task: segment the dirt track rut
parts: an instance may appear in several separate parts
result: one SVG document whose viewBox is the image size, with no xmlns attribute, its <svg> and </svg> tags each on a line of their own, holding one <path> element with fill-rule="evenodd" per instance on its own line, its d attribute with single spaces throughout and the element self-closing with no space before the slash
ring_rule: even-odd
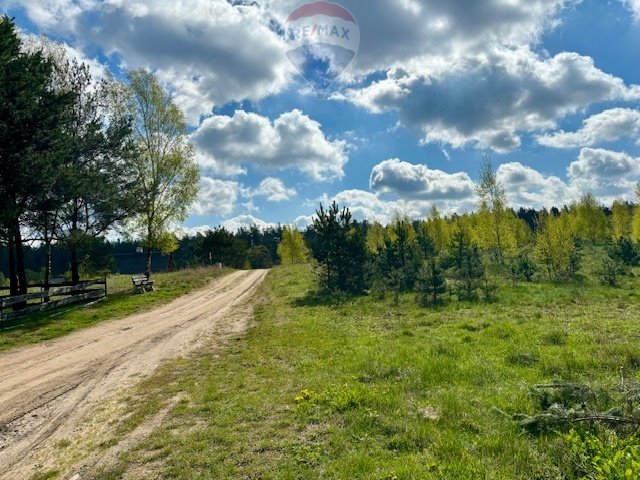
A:
<svg viewBox="0 0 640 480">
<path fill-rule="evenodd" d="M 42 444 L 60 430 L 73 431 L 74 424 L 85 415 L 99 402 L 121 390 L 130 387 L 155 370 L 163 360 L 180 356 L 196 348 L 207 335 L 214 334 L 222 335 L 242 331 L 248 322 L 238 325 L 238 318 L 228 314 L 230 309 L 247 299 L 264 278 L 267 271 L 234 272 L 221 278 L 206 288 L 180 298 L 160 308 L 98 325 L 50 342 L 17 349 L 0 355 L 0 478 L 7 479 L 27 478 L 33 471 L 32 457 Z"/>
</svg>

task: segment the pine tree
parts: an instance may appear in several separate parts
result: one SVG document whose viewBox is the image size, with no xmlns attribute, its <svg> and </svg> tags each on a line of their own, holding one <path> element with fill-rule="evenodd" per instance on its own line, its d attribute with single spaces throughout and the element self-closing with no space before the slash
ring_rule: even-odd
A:
<svg viewBox="0 0 640 480">
<path fill-rule="evenodd" d="M 342 292 L 359 293 L 365 290 L 366 239 L 364 230 L 357 227 L 348 208 L 340 209 L 335 201 L 326 211 L 321 203 L 310 229 L 313 239 L 310 245 L 312 255 L 318 264 L 320 281 L 323 289 L 329 292 L 342 291 Z"/>
<path fill-rule="evenodd" d="M 435 304 L 438 300 L 438 295 L 442 294 L 446 292 L 446 280 L 443 269 L 440 266 L 436 257 L 432 257 L 424 262 L 419 275 L 417 283 L 417 288 L 422 302 L 426 304 L 430 302 Z"/>
<path fill-rule="evenodd" d="M 15 24 L 6 15 L 0 18 L 0 199 L 0 228 L 7 241 L 11 295 L 27 294 L 27 280 L 23 244 L 23 235 L 26 214 L 32 210 L 35 205 L 42 204 L 53 189 L 61 166 L 59 153 L 66 148 L 64 131 L 70 126 L 69 107 L 74 99 L 71 93 L 57 91 L 54 87 L 52 63 L 39 52 L 24 52 Z"/>
<path fill-rule="evenodd" d="M 459 228 L 454 234 L 449 249 L 449 255 L 445 263 L 453 270 L 453 276 L 456 281 L 455 290 L 457 295 L 460 299 L 471 300 L 476 299 L 480 288 L 485 277 L 485 270 L 479 250 L 477 246 L 471 242 L 470 236 L 467 230 L 463 228 Z"/>
</svg>

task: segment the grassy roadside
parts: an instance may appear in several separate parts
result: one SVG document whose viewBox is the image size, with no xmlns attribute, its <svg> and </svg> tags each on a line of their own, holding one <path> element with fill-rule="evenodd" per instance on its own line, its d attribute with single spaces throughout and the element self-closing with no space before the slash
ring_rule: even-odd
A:
<svg viewBox="0 0 640 480">
<path fill-rule="evenodd" d="M 147 294 L 137 294 L 133 293 L 130 275 L 113 275 L 108 278 L 108 298 L 91 305 L 68 307 L 39 314 L 29 317 L 24 326 L 0 332 L 0 352 L 15 347 L 53 339 L 107 320 L 118 318 L 165 304 L 174 299 L 204 286 L 213 279 L 229 273 L 230 270 L 220 270 L 209 268 L 200 268 L 166 273 L 158 273 L 153 275 L 155 291 Z"/>
<path fill-rule="evenodd" d="M 418 308 L 412 296 L 403 297 L 400 305 L 364 297 L 334 307 L 313 295 L 313 277 L 306 267 L 275 268 L 262 287 L 256 326 L 246 336 L 236 339 L 221 356 L 210 352 L 170 364 L 144 385 L 130 407 L 135 425 L 120 424 L 130 430 L 179 393 L 181 399 L 147 440 L 125 453 L 113 467 L 93 473 L 93 479 L 140 478 L 201 479 L 220 478 L 287 479 L 310 478 L 365 479 L 520 479 L 571 478 L 567 446 L 557 435 L 531 436 L 503 413 L 537 413 L 530 386 L 551 381 L 571 381 L 612 388 L 618 383 L 620 367 L 624 366 L 628 380 L 637 380 L 640 361 L 638 346 L 640 309 L 634 278 L 621 289 L 534 284 L 503 288 L 495 304 L 452 304 L 433 309 Z"/>
</svg>

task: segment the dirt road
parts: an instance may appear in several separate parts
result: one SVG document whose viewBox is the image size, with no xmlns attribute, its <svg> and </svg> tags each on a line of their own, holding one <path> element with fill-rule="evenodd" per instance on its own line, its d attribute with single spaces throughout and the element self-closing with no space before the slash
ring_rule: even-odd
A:
<svg viewBox="0 0 640 480">
<path fill-rule="evenodd" d="M 29 478 L 34 471 L 34 456 L 59 431 L 72 432 L 76 423 L 100 403 L 117 392 L 135 384 L 155 370 L 163 360 L 180 356 L 196 348 L 204 338 L 214 335 L 222 336 L 243 331 L 249 321 L 233 314 L 233 309 L 249 297 L 266 275 L 266 271 L 234 272 L 214 282 L 207 288 L 180 298 L 161 308 L 122 319 L 103 323 L 56 340 L 11 351 L 0 355 L 0 478 L 13 479 Z"/>
</svg>

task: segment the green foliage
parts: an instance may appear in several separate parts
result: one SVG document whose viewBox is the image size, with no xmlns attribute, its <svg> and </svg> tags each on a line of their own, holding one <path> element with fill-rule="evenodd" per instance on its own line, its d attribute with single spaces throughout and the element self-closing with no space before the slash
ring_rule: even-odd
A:
<svg viewBox="0 0 640 480">
<path fill-rule="evenodd" d="M 400 292 L 406 292 L 413 289 L 420 269 L 421 247 L 417 240 L 416 233 L 410 221 L 403 219 L 395 222 L 386 229 L 383 245 L 379 247 L 377 254 L 373 256 L 372 263 L 373 290 L 382 293 L 388 291 L 393 292 L 397 301 Z"/>
<path fill-rule="evenodd" d="M 310 246 L 312 255 L 318 264 L 320 281 L 322 288 L 329 292 L 340 291 L 354 293 L 359 293 L 365 290 L 366 235 L 361 229 L 357 229 L 350 212 L 347 208 L 340 209 L 335 201 L 327 211 L 321 204 L 310 228 L 314 235 L 314 240 Z"/>
<path fill-rule="evenodd" d="M 238 238 L 223 227 L 213 230 L 209 230 L 201 239 L 199 249 L 201 258 L 208 258 L 211 254 L 211 262 L 216 263 L 221 263 L 226 266 L 240 269 L 245 268 L 249 261 L 247 257 L 247 252 L 248 248 L 246 242 Z"/>
<path fill-rule="evenodd" d="M 533 281 L 535 275 L 537 270 L 537 266 L 531 257 L 528 253 L 521 253 L 513 262 L 511 265 L 511 275 L 514 280 L 520 280 L 529 282 Z"/>
<path fill-rule="evenodd" d="M 254 247 L 250 248 L 247 253 L 247 257 L 251 268 L 256 269 L 267 269 L 273 267 L 273 261 L 270 254 L 268 250 L 264 245 Z"/>
<path fill-rule="evenodd" d="M 573 230 L 579 239 L 587 241 L 594 244 L 604 241 L 607 236 L 607 224 L 605 215 L 602 207 L 593 194 L 587 193 L 582 197 L 578 203 L 572 206 L 571 211 L 571 217 Z"/>
<path fill-rule="evenodd" d="M 540 216 L 536 235 L 536 240 L 534 253 L 536 258 L 543 264 L 546 269 L 548 277 L 553 280 L 565 280 L 573 277 L 579 268 L 579 260 L 578 249 L 569 225 L 569 218 L 564 214 L 560 216 L 556 216 L 551 214 L 545 214 Z"/>
<path fill-rule="evenodd" d="M 174 223 L 185 219 L 190 206 L 196 198 L 199 188 L 199 171 L 194 159 L 194 148 L 188 141 L 187 132 L 183 114 L 172 100 L 170 94 L 163 89 L 154 75 L 144 70 L 129 72 L 129 107 L 134 127 L 134 139 L 138 152 L 133 163 L 137 174 L 138 190 L 136 197 L 138 204 L 138 214 L 132 225 L 134 232 L 140 236 L 148 250 L 147 263 L 147 272 L 151 271 L 151 251 L 160 247 L 164 237 Z"/>
<path fill-rule="evenodd" d="M 627 480 L 640 478 L 640 440 L 635 435 L 628 438 L 621 438 L 613 432 L 609 431 L 600 435 L 596 435 L 590 432 L 572 430 L 563 437 L 568 443 L 569 459 L 574 470 L 573 477 L 578 478 L 605 480 Z"/>
<path fill-rule="evenodd" d="M 620 236 L 613 243 L 608 246 L 607 253 L 610 258 L 619 262 L 627 266 L 632 266 L 637 265 L 640 259 L 640 254 L 637 246 L 630 238 Z"/>
<path fill-rule="evenodd" d="M 614 239 L 623 238 L 630 239 L 632 235 L 633 206 L 628 203 L 617 200 L 612 204 L 611 211 L 612 212 L 610 221 L 611 229 L 611 237 Z"/>
<path fill-rule="evenodd" d="M 277 248 L 277 252 L 283 265 L 306 263 L 308 260 L 309 254 L 309 250 L 305 243 L 303 235 L 297 230 L 292 227 L 285 227 L 282 233 L 282 239 Z"/>
<path fill-rule="evenodd" d="M 446 264 L 452 268 L 453 272 L 453 276 L 456 281 L 454 286 L 454 290 L 460 300 L 475 300 L 478 296 L 478 291 L 481 287 L 485 279 L 485 270 L 478 246 L 472 243 L 468 231 L 460 227 L 453 235 Z"/>
<path fill-rule="evenodd" d="M 511 225 L 515 219 L 513 215 L 506 207 L 506 192 L 504 187 L 498 179 L 489 156 L 485 154 L 480 173 L 480 180 L 476 190 L 478 198 L 478 207 L 476 231 L 480 245 L 490 251 L 495 261 L 500 265 L 504 264 L 505 257 L 514 252 L 517 244 L 515 236 L 515 230 Z"/>
<path fill-rule="evenodd" d="M 599 270 L 596 272 L 602 284 L 614 287 L 619 285 L 619 277 L 627 273 L 627 268 L 623 262 L 618 259 L 608 256 L 602 259 L 602 264 Z"/>
<path fill-rule="evenodd" d="M 0 199 L 0 227 L 12 250 L 16 252 L 15 263 L 11 266 L 16 274 L 11 276 L 12 294 L 26 294 L 27 284 L 25 274 L 22 233 L 24 216 L 36 205 L 46 201 L 48 196 L 56 190 L 56 184 L 63 166 L 60 153 L 68 149 L 66 131 L 71 127 L 70 107 L 74 100 L 72 92 L 60 92 L 54 88 L 54 71 L 51 61 L 43 56 L 41 52 L 24 52 L 14 22 L 6 16 L 0 18 Z"/>
<path fill-rule="evenodd" d="M 438 295 L 445 294 L 447 285 L 443 269 L 440 267 L 438 259 L 436 257 L 432 257 L 431 259 L 424 261 L 418 277 L 417 286 L 417 290 L 420 296 L 420 299 L 423 304 L 433 303 L 434 304 L 438 302 Z"/>
</svg>

